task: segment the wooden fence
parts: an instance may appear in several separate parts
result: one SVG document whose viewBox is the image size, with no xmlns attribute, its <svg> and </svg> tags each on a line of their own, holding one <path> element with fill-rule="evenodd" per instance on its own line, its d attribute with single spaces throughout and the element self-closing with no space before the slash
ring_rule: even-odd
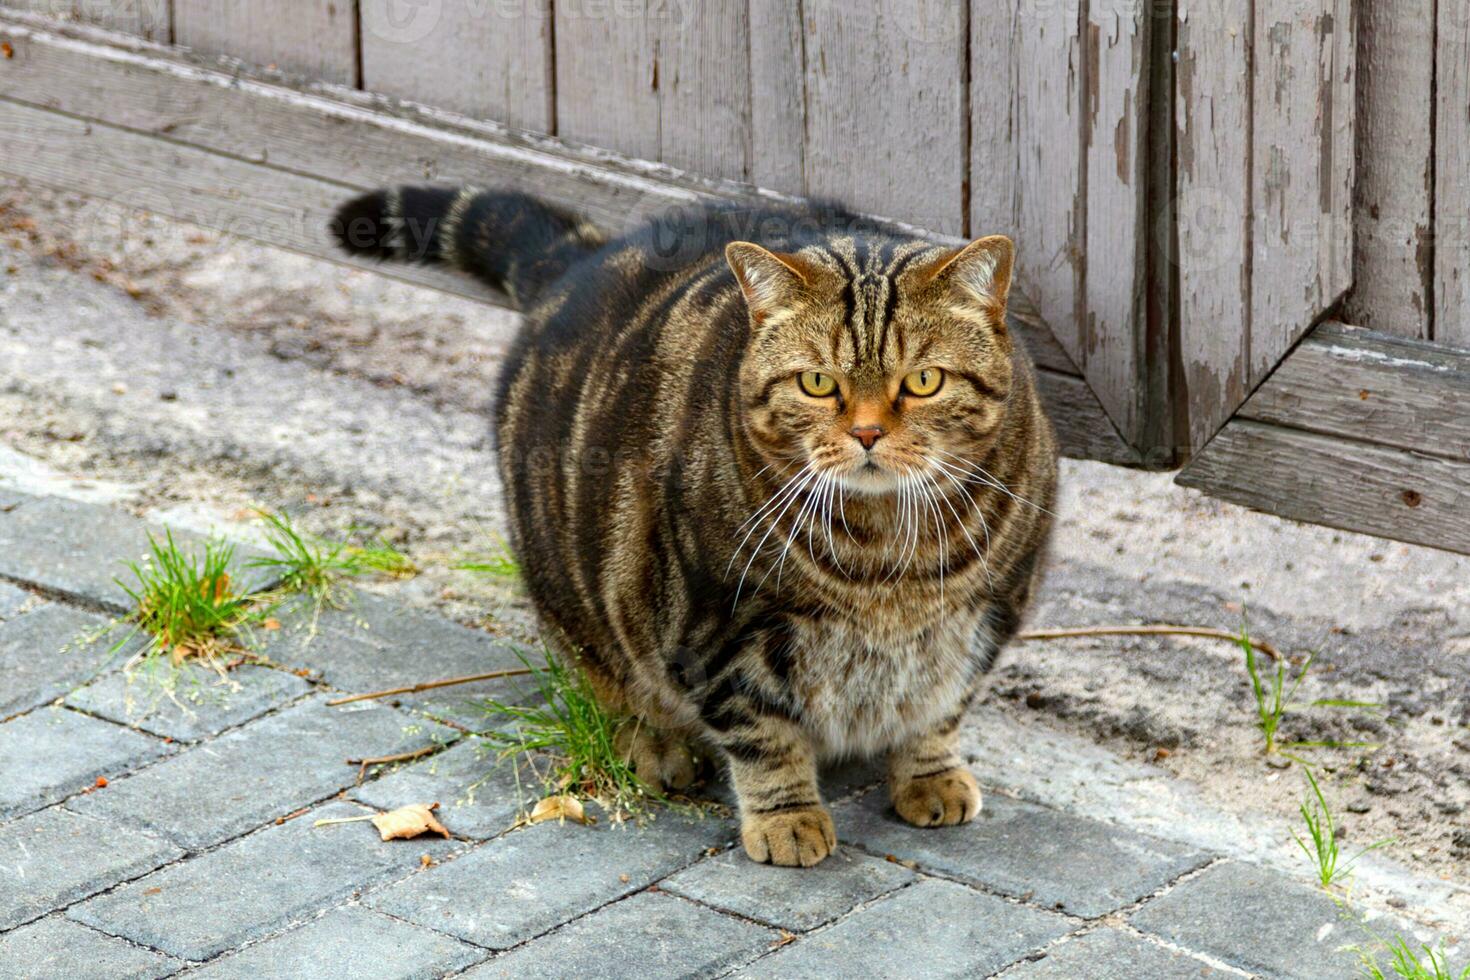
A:
<svg viewBox="0 0 1470 980">
<path fill-rule="evenodd" d="M 133 46 L 127 57 L 44 41 L 30 66 L 0 64 L 0 104 L 57 110 L 119 128 L 118 146 L 140 132 L 230 159 L 190 158 L 208 171 L 251 166 L 337 186 L 397 179 L 494 179 L 550 193 L 617 223 L 638 212 L 632 199 L 772 193 L 827 197 L 952 238 L 1007 232 L 1019 242 L 1019 313 L 1038 353 L 1054 410 L 1073 451 L 1151 466 L 1194 462 L 1184 479 L 1280 512 L 1304 513 L 1297 496 L 1327 494 L 1311 516 L 1423 539 L 1440 537 L 1445 513 L 1466 503 L 1463 469 L 1438 470 L 1414 484 L 1423 447 L 1458 466 L 1470 459 L 1470 446 L 1419 429 L 1439 424 L 1424 410 L 1400 413 L 1413 421 L 1368 440 L 1410 475 L 1335 505 L 1344 488 L 1293 485 L 1253 471 L 1239 488 L 1222 477 L 1235 426 L 1287 454 L 1303 452 L 1287 430 L 1331 439 L 1315 450 L 1326 468 L 1353 429 L 1360 405 L 1324 412 L 1320 400 L 1358 396 L 1331 386 L 1311 400 L 1265 385 L 1276 369 L 1326 342 L 1308 332 L 1328 314 L 1434 348 L 1420 366 L 1470 341 L 1470 189 L 1470 5 L 1456 0 L 670 0 L 0 0 L 3 7 L 98 24 L 180 50 Z M 77 161 L 91 138 L 56 125 L 30 159 L 1 169 L 96 187 L 112 186 Z M 225 98 L 215 81 L 172 65 L 275 84 L 376 114 L 370 118 L 257 88 Z M 259 236 L 313 252 L 328 246 L 306 231 Z M 152 184 L 174 203 L 167 180 L 130 168 L 128 179 Z M 440 128 L 414 142 L 394 118 Z M 409 159 L 396 163 L 382 151 L 389 131 Z M 1292 400 L 1315 405 L 1316 417 L 1281 409 Z M 201 178 L 189 193 L 228 199 Z M 302 207 L 315 208 L 318 189 L 300 186 Z M 1375 377 L 1378 398 L 1405 385 Z M 1387 356 L 1371 342 L 1351 357 Z M 1273 409 L 1251 397 L 1277 390 Z M 91 78 L 105 61 L 109 88 Z M 1301 360 L 1325 370 L 1334 357 Z"/>
</svg>

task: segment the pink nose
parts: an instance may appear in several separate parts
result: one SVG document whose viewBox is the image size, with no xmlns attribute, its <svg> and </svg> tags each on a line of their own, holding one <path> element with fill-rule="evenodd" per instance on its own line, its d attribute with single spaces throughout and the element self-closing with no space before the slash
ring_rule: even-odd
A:
<svg viewBox="0 0 1470 980">
<path fill-rule="evenodd" d="M 860 442 L 866 450 L 871 450 L 875 443 L 883 434 L 882 426 L 870 425 L 868 426 L 857 426 L 850 429 L 850 434 Z"/>
</svg>

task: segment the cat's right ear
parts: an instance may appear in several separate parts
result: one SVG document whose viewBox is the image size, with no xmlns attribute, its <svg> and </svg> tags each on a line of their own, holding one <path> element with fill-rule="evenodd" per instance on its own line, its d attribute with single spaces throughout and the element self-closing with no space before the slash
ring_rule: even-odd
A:
<svg viewBox="0 0 1470 980">
<path fill-rule="evenodd" d="M 803 292 L 811 286 L 816 271 L 806 262 L 794 255 L 772 252 L 754 243 L 738 241 L 726 245 L 725 255 L 748 304 L 753 322 L 758 325 L 780 310 L 789 308 Z"/>
</svg>

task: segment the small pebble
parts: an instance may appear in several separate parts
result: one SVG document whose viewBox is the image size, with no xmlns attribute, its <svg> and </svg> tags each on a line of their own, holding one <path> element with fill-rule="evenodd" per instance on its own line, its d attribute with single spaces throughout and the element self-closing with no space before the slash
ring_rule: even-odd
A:
<svg viewBox="0 0 1470 980">
<path fill-rule="evenodd" d="M 117 395 L 126 395 L 128 391 L 127 385 L 121 382 L 117 382 L 112 387 L 113 393 Z"/>
</svg>

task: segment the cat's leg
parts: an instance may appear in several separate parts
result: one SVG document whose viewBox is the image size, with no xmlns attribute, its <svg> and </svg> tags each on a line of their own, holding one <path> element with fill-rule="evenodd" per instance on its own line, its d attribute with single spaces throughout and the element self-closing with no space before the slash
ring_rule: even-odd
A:
<svg viewBox="0 0 1470 980">
<path fill-rule="evenodd" d="M 971 821 L 981 810 L 981 794 L 975 779 L 956 750 L 959 724 L 964 712 L 960 710 L 942 722 L 938 727 L 895 748 L 889 755 L 889 788 L 891 801 L 899 815 L 909 823 L 921 827 L 957 825 Z"/>
<path fill-rule="evenodd" d="M 656 791 L 685 789 L 694 782 L 697 772 L 695 752 L 689 741 L 680 735 L 657 728 L 641 717 L 628 720 L 622 725 L 615 737 L 614 746 L 620 757 L 628 761 L 638 778 Z"/>
<path fill-rule="evenodd" d="M 794 723 L 779 717 L 763 715 L 720 738 L 717 742 L 727 757 L 729 771 L 739 802 L 742 844 L 753 861 L 784 866 L 813 866 L 828 856 L 836 845 L 834 824 L 819 795 L 815 754 L 807 737 Z"/>
</svg>

